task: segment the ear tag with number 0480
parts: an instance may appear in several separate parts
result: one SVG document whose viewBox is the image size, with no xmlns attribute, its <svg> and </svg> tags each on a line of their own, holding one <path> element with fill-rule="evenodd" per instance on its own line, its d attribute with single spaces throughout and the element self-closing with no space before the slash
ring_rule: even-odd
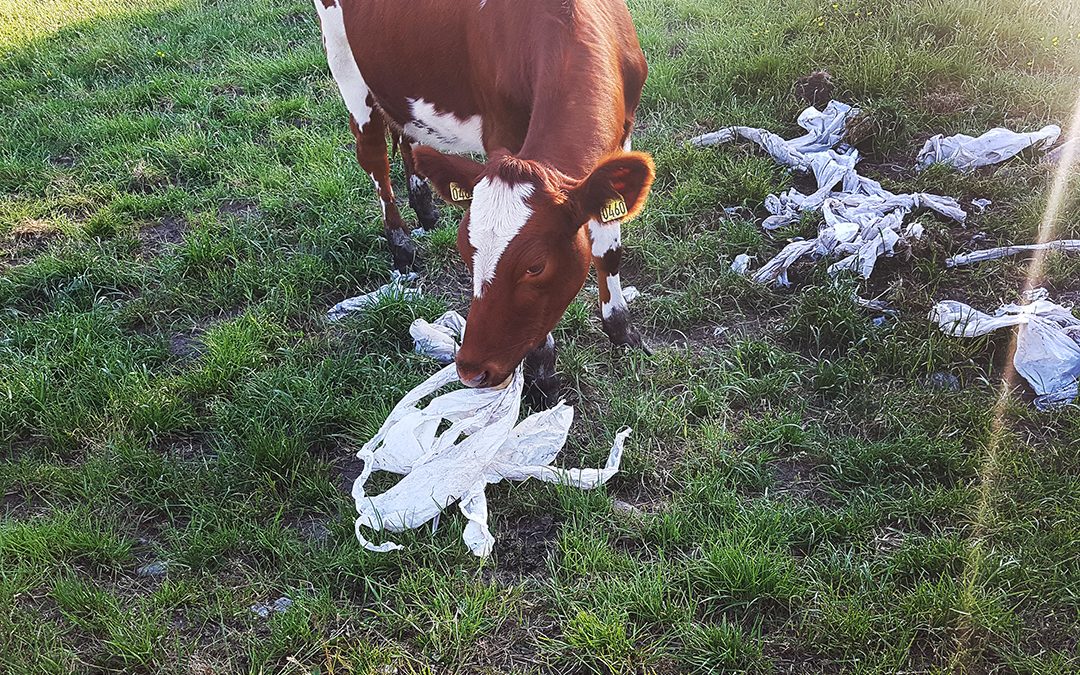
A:
<svg viewBox="0 0 1080 675">
<path fill-rule="evenodd" d="M 461 188 L 458 183 L 452 181 L 449 185 L 450 196 L 453 201 L 462 202 L 472 200 L 472 194 Z"/>
<path fill-rule="evenodd" d="M 623 217 L 628 214 L 628 208 L 625 200 L 621 198 L 608 200 L 602 209 L 600 214 L 602 222 L 607 223 Z"/>
</svg>

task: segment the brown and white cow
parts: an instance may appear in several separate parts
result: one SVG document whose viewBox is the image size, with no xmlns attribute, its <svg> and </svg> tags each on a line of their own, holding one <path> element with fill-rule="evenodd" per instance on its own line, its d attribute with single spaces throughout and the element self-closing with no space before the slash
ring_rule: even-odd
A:
<svg viewBox="0 0 1080 675">
<path fill-rule="evenodd" d="M 459 377 L 469 387 L 491 386 L 503 382 L 528 354 L 527 370 L 547 394 L 554 381 L 554 346 L 550 333 L 584 283 L 591 263 L 597 267 L 603 327 L 613 343 L 641 346 L 641 338 L 630 322 L 620 283 L 620 225 L 640 212 L 655 174 L 650 156 L 630 151 L 630 133 L 648 69 L 624 0 L 315 0 L 330 68 L 350 115 L 360 165 L 373 179 L 384 207 L 386 235 L 398 268 L 412 264 L 414 252 L 408 229 L 395 206 L 387 159 L 386 124 L 401 142 L 412 203 L 425 227 L 435 216 L 416 172 L 430 180 L 444 199 L 467 209 L 458 229 L 458 249 L 472 272 L 473 294 L 466 335 L 456 358 Z M 444 153 L 483 153 L 486 163 Z"/>
</svg>

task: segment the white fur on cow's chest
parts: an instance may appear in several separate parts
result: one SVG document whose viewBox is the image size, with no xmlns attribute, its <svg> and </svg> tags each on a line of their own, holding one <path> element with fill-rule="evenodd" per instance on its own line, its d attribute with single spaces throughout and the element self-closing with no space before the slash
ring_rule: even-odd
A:
<svg viewBox="0 0 1080 675">
<path fill-rule="evenodd" d="M 485 153 L 482 135 L 482 119 L 478 114 L 462 120 L 452 113 L 439 111 L 433 104 L 421 98 L 409 98 L 408 102 L 412 119 L 404 125 L 404 130 L 409 137 L 422 144 L 429 145 L 443 152 L 462 153 L 468 152 L 477 153 Z"/>
</svg>

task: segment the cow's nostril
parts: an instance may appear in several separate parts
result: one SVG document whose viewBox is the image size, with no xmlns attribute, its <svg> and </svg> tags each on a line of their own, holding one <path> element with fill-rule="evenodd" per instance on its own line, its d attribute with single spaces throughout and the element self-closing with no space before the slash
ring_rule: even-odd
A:
<svg viewBox="0 0 1080 675">
<path fill-rule="evenodd" d="M 483 369 L 466 366 L 458 363 L 457 370 L 460 381 L 465 385 L 469 387 L 474 388 L 485 386 L 488 382 L 490 376 L 488 371 Z"/>
</svg>

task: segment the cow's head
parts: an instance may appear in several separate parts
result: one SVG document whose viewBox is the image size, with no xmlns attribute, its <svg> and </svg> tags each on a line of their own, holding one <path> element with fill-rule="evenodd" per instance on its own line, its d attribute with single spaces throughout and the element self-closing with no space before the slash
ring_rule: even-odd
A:
<svg viewBox="0 0 1080 675">
<path fill-rule="evenodd" d="M 590 221 L 602 222 L 612 200 L 625 202 L 624 222 L 634 217 L 644 205 L 655 172 L 650 157 L 644 153 L 618 152 L 599 163 L 588 177 L 577 181 L 537 162 L 495 151 L 483 165 L 462 157 L 444 155 L 425 146 L 414 149 L 417 170 L 430 180 L 442 197 L 467 209 L 458 229 L 458 249 L 473 275 L 473 296 L 466 333 L 456 358 L 459 378 L 470 387 L 493 386 L 505 381 L 529 351 L 543 343 L 587 279 L 592 256 L 587 225 Z"/>
</svg>

